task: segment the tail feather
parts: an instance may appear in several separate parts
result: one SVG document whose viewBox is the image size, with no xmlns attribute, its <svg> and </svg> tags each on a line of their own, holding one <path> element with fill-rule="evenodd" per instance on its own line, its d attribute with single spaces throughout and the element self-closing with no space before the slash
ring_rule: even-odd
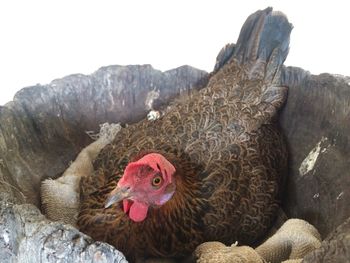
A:
<svg viewBox="0 0 350 263">
<path fill-rule="evenodd" d="M 268 63 L 272 54 L 279 54 L 273 58 L 278 66 L 282 65 L 288 54 L 289 48 L 290 34 L 292 29 L 292 25 L 288 21 L 287 17 L 282 12 L 273 12 L 271 7 L 264 10 L 259 10 L 248 17 L 242 28 L 238 39 L 233 57 L 241 64 L 257 61 Z M 275 51 L 277 48 L 279 51 Z"/>
<path fill-rule="evenodd" d="M 245 71 L 239 73 L 240 78 L 244 79 L 246 84 L 240 87 L 243 94 L 248 92 L 249 96 L 244 97 L 241 101 L 245 107 L 251 107 L 254 109 L 251 114 L 251 118 L 245 120 L 246 131 L 258 129 L 261 125 L 275 120 L 278 112 L 283 105 L 287 97 L 288 89 L 283 84 L 282 66 L 288 54 L 289 50 L 290 35 L 292 27 L 287 18 L 282 12 L 273 12 L 271 7 L 264 10 L 259 10 L 248 17 L 242 28 L 231 58 L 226 61 L 231 61 L 234 68 L 237 65 Z M 254 83 L 254 89 L 249 88 L 249 83 Z M 248 79 L 254 82 L 246 81 Z"/>
</svg>

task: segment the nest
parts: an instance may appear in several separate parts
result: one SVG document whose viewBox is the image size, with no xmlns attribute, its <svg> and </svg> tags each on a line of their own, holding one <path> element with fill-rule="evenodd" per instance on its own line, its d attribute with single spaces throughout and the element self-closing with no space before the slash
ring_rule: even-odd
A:
<svg viewBox="0 0 350 263">
<path fill-rule="evenodd" d="M 127 262 L 122 254 L 116 249 L 107 244 L 95 241 L 80 232 L 74 226 L 78 195 L 77 185 L 80 177 L 89 175 L 92 167 L 88 164 L 78 171 L 75 161 L 64 174 L 72 160 L 91 162 L 96 153 L 88 150 L 76 157 L 92 141 L 85 131 L 98 130 L 100 123 L 134 123 L 145 117 L 150 110 L 156 110 L 149 115 L 150 120 L 156 118 L 159 108 L 168 105 L 173 98 L 192 89 L 199 89 L 205 86 L 210 75 L 203 71 L 187 66 L 164 72 L 156 71 L 149 65 L 139 66 L 116 66 L 104 67 L 90 75 L 72 75 L 43 86 L 39 85 L 24 89 L 18 93 L 13 101 L 0 108 L 0 259 L 4 262 Z M 350 94 L 348 77 L 325 74 L 314 76 L 299 68 L 281 66 L 281 84 L 289 87 L 288 100 L 280 116 L 280 123 L 289 145 L 290 158 L 288 179 L 283 209 L 290 218 L 301 218 L 314 225 L 324 239 L 320 247 L 304 256 L 303 262 L 347 262 L 350 257 L 350 182 L 349 178 L 350 140 L 349 104 Z M 219 70 L 236 50 L 245 47 L 258 47 L 242 36 L 240 46 L 230 45 L 220 53 L 215 71 Z M 294 243 L 286 246 L 290 258 L 295 244 L 310 244 L 311 249 L 319 246 L 319 236 L 305 222 L 306 230 L 298 229 L 309 242 Z M 225 247 L 221 244 L 215 244 L 211 249 L 200 252 L 200 256 L 217 248 L 232 257 L 240 248 L 252 255 L 257 252 L 266 255 L 261 247 L 255 249 L 237 246 Z M 45 213 L 56 221 L 49 220 L 39 211 L 42 202 Z M 61 190 L 69 192 L 68 199 L 62 199 Z M 58 207 L 67 207 L 67 213 L 58 213 Z M 242 33 L 251 31 L 255 23 L 248 23 L 251 28 L 245 28 Z M 40 199 L 40 185 L 46 186 L 47 192 L 43 191 Z M 257 12 L 248 18 L 248 22 L 260 14 Z M 245 55 L 253 55 L 260 50 L 255 49 Z M 274 244 L 274 236 L 265 242 Z M 65 225 L 62 220 L 71 223 Z M 98 138 L 95 143 L 102 143 Z"/>
</svg>

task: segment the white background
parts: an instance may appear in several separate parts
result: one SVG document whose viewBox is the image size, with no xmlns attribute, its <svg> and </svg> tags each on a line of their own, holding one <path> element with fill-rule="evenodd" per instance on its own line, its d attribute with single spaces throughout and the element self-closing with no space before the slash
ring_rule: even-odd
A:
<svg viewBox="0 0 350 263">
<path fill-rule="evenodd" d="M 215 0 L 211 1 L 179 0 L 174 1 L 166 0 L 109 0 L 1 0 L 0 8 L 0 105 L 12 100 L 14 93 L 21 88 L 39 83 L 44 84 L 73 73 L 90 74 L 102 66 L 117 64 L 152 64 L 155 69 L 166 70 L 186 64 L 209 71 L 213 68 L 216 56 L 225 43 L 236 42 L 241 27 L 248 15 L 260 9 L 270 6 L 287 14 L 290 21 L 294 26 L 291 37 L 290 52 L 285 64 L 301 67 L 315 74 L 326 72 L 350 75 L 350 1 L 277 1 L 249 0 L 233 1 Z"/>
</svg>

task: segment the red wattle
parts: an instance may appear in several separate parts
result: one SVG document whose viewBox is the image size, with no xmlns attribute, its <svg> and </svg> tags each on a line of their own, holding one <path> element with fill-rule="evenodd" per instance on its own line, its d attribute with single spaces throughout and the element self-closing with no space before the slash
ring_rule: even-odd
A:
<svg viewBox="0 0 350 263">
<path fill-rule="evenodd" d="M 141 202 L 135 201 L 133 202 L 130 208 L 129 216 L 130 218 L 131 219 L 136 222 L 140 222 L 144 220 L 145 220 L 148 210 L 148 205 L 145 204 Z"/>
</svg>

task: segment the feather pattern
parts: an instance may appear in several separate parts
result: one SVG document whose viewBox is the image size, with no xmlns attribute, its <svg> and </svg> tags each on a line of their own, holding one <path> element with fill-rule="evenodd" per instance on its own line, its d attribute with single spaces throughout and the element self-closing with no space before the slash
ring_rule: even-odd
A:
<svg viewBox="0 0 350 263">
<path fill-rule="evenodd" d="M 249 62 L 240 60 L 242 49 L 240 43 L 237 51 L 219 71 L 211 77 L 206 88 L 193 92 L 185 98 L 179 98 L 172 104 L 168 113 L 153 122 L 145 120 L 122 129 L 111 144 L 107 145 L 101 152 L 94 163 L 95 172 L 94 176 L 83 178 L 81 184 L 81 206 L 78 222 L 80 229 L 97 240 L 108 241 L 132 260 L 139 257 L 157 256 L 164 257 L 183 257 L 191 253 L 201 242 L 217 240 L 229 245 L 236 241 L 246 244 L 251 244 L 263 235 L 272 224 L 280 203 L 281 189 L 286 171 L 287 157 L 285 142 L 277 124 L 277 112 L 282 107 L 287 95 L 287 88 L 278 85 L 279 69 L 287 53 L 279 51 L 280 46 L 285 47 L 285 41 L 289 41 L 291 26 L 282 14 L 278 18 L 288 24 L 288 37 L 272 49 L 270 56 L 264 54 L 264 58 L 251 57 L 253 53 L 263 49 L 259 43 L 250 44 Z M 149 152 L 159 152 L 176 167 L 176 190 L 172 198 L 162 206 L 150 208 L 147 218 L 143 222 L 135 223 L 124 213 L 120 204 L 104 209 L 104 203 L 109 192 L 115 188 L 126 166 L 130 161 L 137 160 Z M 267 31 L 266 26 L 274 26 L 271 23 L 272 9 L 257 12 L 246 21 L 256 29 L 250 31 L 254 40 L 259 42 L 261 38 L 254 35 Z M 253 73 L 262 71 L 269 75 Z"/>
</svg>

